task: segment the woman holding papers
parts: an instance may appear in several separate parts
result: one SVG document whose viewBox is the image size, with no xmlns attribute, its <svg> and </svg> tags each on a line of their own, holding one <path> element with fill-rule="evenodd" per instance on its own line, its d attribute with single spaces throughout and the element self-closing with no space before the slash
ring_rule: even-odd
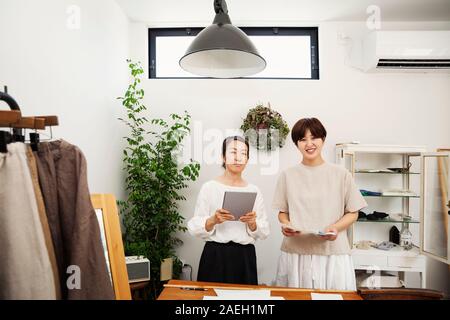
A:
<svg viewBox="0 0 450 320">
<path fill-rule="evenodd" d="M 225 139 L 222 145 L 222 152 L 224 173 L 220 176 L 203 184 L 197 199 L 194 215 L 188 222 L 188 229 L 190 234 L 201 238 L 206 241 L 200 261 L 197 280 L 201 281 L 246 284 L 258 284 L 256 257 L 254 244 L 257 239 L 265 239 L 269 233 L 269 227 L 261 193 L 258 187 L 245 181 L 241 176 L 249 159 L 249 143 L 240 136 L 233 136 Z M 237 218 L 230 212 L 222 208 L 225 192 L 246 192 L 257 193 L 254 201 L 253 210 Z"/>
<path fill-rule="evenodd" d="M 324 161 L 321 153 L 326 137 L 326 130 L 317 118 L 306 118 L 298 121 L 291 130 L 292 139 L 302 156 L 302 161 L 293 167 L 287 169 L 280 174 L 274 196 L 273 207 L 279 211 L 278 217 L 282 227 L 283 239 L 276 280 L 277 285 L 282 286 L 319 289 L 348 290 L 356 290 L 355 275 L 346 230 L 358 219 L 358 211 L 368 205 L 358 190 L 350 173 L 345 168 Z"/>
</svg>

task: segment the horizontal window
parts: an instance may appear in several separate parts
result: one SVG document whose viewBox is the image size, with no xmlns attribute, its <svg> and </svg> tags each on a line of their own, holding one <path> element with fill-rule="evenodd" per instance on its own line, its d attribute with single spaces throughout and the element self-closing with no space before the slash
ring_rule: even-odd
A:
<svg viewBox="0 0 450 320">
<path fill-rule="evenodd" d="M 248 27 L 242 29 L 249 37 L 267 63 L 266 68 L 260 73 L 244 78 L 269 79 L 319 79 L 318 42 L 318 28 L 290 27 Z M 162 79 L 191 78 L 203 78 L 184 71 L 179 65 L 179 61 L 194 38 L 203 28 L 149 28 L 149 77 Z"/>
</svg>

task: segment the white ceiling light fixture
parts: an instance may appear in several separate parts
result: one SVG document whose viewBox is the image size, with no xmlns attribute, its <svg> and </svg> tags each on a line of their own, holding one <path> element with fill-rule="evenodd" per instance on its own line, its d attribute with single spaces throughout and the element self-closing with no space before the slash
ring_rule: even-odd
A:
<svg viewBox="0 0 450 320">
<path fill-rule="evenodd" d="M 266 66 L 266 62 L 246 34 L 241 30 L 231 24 L 225 0 L 214 0 L 214 8 L 216 15 L 212 24 L 201 31 L 188 48 L 184 56 L 180 59 L 179 64 L 181 68 L 188 72 L 205 77 L 220 78 L 236 78 L 253 75 L 264 70 Z"/>
</svg>

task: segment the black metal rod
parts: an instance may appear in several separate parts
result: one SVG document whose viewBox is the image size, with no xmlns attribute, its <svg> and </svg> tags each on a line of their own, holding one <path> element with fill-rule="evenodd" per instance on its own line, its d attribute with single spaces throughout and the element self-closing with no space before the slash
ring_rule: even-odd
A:
<svg viewBox="0 0 450 320">
<path fill-rule="evenodd" d="M 221 13 L 229 14 L 228 13 L 227 5 L 225 0 L 214 0 L 214 9 L 216 14 Z"/>
<path fill-rule="evenodd" d="M 222 25 L 227 24 L 231 24 L 231 20 L 228 14 L 228 12 L 227 5 L 225 0 L 214 0 L 214 9 L 216 14 L 214 20 L 213 19 L 213 24 Z"/>
<path fill-rule="evenodd" d="M 7 93 L 7 88 L 5 85 L 5 92 L 0 91 L 0 101 L 4 101 L 7 103 L 11 110 L 16 110 L 20 111 L 20 108 L 16 101 Z"/>
</svg>

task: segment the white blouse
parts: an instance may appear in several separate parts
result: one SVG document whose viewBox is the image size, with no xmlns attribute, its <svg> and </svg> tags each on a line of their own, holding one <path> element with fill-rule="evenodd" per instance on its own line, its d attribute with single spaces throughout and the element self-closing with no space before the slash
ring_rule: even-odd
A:
<svg viewBox="0 0 450 320">
<path fill-rule="evenodd" d="M 254 244 L 256 239 L 264 239 L 268 236 L 270 232 L 266 214 L 262 194 L 257 186 L 249 184 L 245 187 L 228 186 L 215 180 L 211 180 L 203 184 L 200 190 L 197 200 L 194 215 L 188 222 L 188 230 L 191 235 L 199 237 L 207 241 L 212 241 L 222 243 L 226 243 L 232 241 L 243 245 L 250 244 Z M 256 223 L 257 227 L 255 231 L 251 231 L 245 223 L 238 221 L 226 221 L 220 224 L 216 224 L 210 232 L 206 231 L 205 226 L 207 219 L 215 214 L 216 210 L 222 208 L 223 200 L 225 191 L 253 192 L 257 193 L 253 210 L 256 212 Z"/>
</svg>

